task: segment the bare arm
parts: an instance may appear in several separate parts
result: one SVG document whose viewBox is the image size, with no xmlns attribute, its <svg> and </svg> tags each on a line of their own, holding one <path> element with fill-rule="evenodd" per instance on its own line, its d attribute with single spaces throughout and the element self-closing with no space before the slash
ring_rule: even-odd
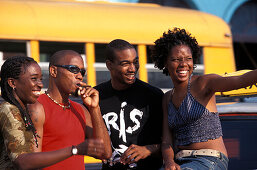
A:
<svg viewBox="0 0 257 170">
<path fill-rule="evenodd" d="M 99 94 L 97 90 L 93 88 L 89 87 L 88 87 L 81 89 L 81 97 L 83 101 L 83 103 L 87 106 L 88 110 L 84 108 L 87 121 L 87 137 L 90 138 L 99 139 L 104 142 L 104 151 L 102 157 L 99 158 L 104 159 L 108 159 L 110 158 L 112 153 L 111 146 L 110 138 L 108 133 L 104 122 L 102 117 L 99 105 Z"/>
<path fill-rule="evenodd" d="M 251 71 L 239 76 L 237 76 L 223 77 L 215 74 L 203 75 L 205 76 L 200 76 L 199 81 L 199 83 L 205 86 L 207 90 L 208 89 L 211 90 L 213 93 L 218 92 L 223 92 L 237 89 L 246 87 L 257 83 L 257 69 L 252 71 Z"/>
<path fill-rule="evenodd" d="M 31 140 L 25 133 L 32 133 L 25 130 L 23 132 L 21 128 L 25 128 L 23 123 L 22 125 L 19 120 L 18 122 L 17 116 L 12 116 L 14 117 L 9 117 L 9 119 L 12 123 L 12 124 L 16 126 L 7 127 L 9 126 L 3 126 L 7 129 L 4 129 L 3 134 L 5 141 L 6 147 L 7 147 L 11 146 L 9 144 L 14 142 L 15 144 L 16 142 L 15 149 L 10 149 L 10 158 L 12 158 L 16 167 L 19 169 L 36 169 L 46 167 L 54 164 L 71 156 L 71 147 L 65 148 L 61 150 L 51 152 L 47 152 L 43 153 L 39 151 L 41 151 L 42 141 L 41 143 L 42 138 L 38 138 L 39 140 L 39 148 L 37 149 L 37 153 L 33 153 L 33 143 L 28 141 L 32 141 Z M 36 118 L 32 115 L 31 116 L 33 121 Z M 40 106 L 37 102 L 34 107 Z M 39 126 L 39 121 L 38 123 L 35 123 L 35 128 L 38 124 Z M 13 155 L 17 155 L 14 158 Z M 11 138 L 7 136 L 12 136 Z M 35 111 L 34 109 L 33 112 Z"/>
<path fill-rule="evenodd" d="M 71 151 L 71 147 L 67 147 L 56 151 L 46 152 L 38 152 L 22 154 L 18 156 L 14 163 L 15 163 L 18 168 L 19 166 L 19 169 L 37 169 L 46 167 L 52 165 L 68 158 L 71 156 L 72 156 Z"/>
<path fill-rule="evenodd" d="M 34 152 L 41 152 L 42 150 L 43 131 L 43 127 L 45 120 L 45 112 L 43 106 L 38 102 L 37 102 L 34 104 L 28 105 L 29 111 L 31 118 L 32 121 L 39 137 L 37 137 L 38 144 L 38 148 L 35 144 L 34 147 Z"/>
<path fill-rule="evenodd" d="M 166 93 L 163 98 L 163 115 L 164 113 L 163 120 L 163 135 L 161 148 L 164 162 L 165 170 L 178 170 L 180 169 L 179 165 L 176 164 L 174 160 L 174 151 L 172 147 L 172 135 L 168 125 L 168 114 L 167 110 L 168 106 L 169 98 L 171 91 L 170 91 Z"/>
<path fill-rule="evenodd" d="M 47 152 L 41 152 L 42 150 L 43 131 L 43 127 L 45 120 L 45 114 L 43 106 L 38 102 L 34 103 L 36 104 L 29 105 L 29 107 L 31 118 L 40 138 L 38 138 L 38 149 L 35 145 L 34 148 L 35 153 L 27 153 L 19 155 L 15 161 L 16 166 L 20 169 L 33 169 L 42 168 L 55 164 L 72 156 L 72 151 L 71 153 L 72 146 L 67 147 L 59 150 Z M 79 155 L 88 155 L 92 156 L 99 157 L 102 155 L 103 146 L 103 142 L 102 142 L 98 140 L 91 141 L 93 140 L 87 140 L 77 145 Z M 95 153 L 95 149 L 99 151 Z"/>
</svg>

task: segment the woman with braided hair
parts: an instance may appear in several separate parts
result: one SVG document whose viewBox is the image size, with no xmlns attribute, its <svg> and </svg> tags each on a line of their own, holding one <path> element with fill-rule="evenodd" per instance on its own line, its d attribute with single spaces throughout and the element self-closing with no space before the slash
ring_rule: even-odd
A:
<svg viewBox="0 0 257 170">
<path fill-rule="evenodd" d="M 36 102 L 41 90 L 43 86 L 41 69 L 35 60 L 28 57 L 19 56 L 8 58 L 1 67 L 1 91 L 2 97 L 5 101 L 0 104 L 0 169 L 34 169 L 43 168 L 57 163 L 72 156 L 72 146 L 49 152 L 39 152 L 37 142 L 40 137 L 37 133 L 27 108 L 27 104 L 32 104 Z M 79 148 L 84 148 L 89 143 L 83 142 L 79 144 Z M 82 154 L 84 154 L 84 150 Z"/>
<path fill-rule="evenodd" d="M 0 144 L 1 149 L 0 152 L 0 169 L 4 169 L 13 168 L 12 161 L 17 164 L 16 158 L 19 158 L 19 155 L 25 153 L 33 152 L 33 148 L 34 144 L 37 145 L 37 139 L 38 135 L 28 112 L 27 104 L 35 103 L 38 97 L 43 86 L 41 79 L 42 79 L 42 75 L 40 67 L 34 59 L 27 57 L 22 57 L 18 56 L 7 59 L 2 66 L 1 71 L 1 93 L 2 97 L 5 101 L 0 106 L 0 131 L 1 129 Z"/>
<path fill-rule="evenodd" d="M 239 76 L 223 77 L 215 74 L 197 75 L 193 75 L 193 71 L 195 67 L 194 63 L 200 55 L 200 48 L 195 38 L 184 29 L 175 28 L 164 33 L 162 37 L 156 40 L 152 50 L 152 58 L 156 66 L 165 74 L 170 76 L 175 87 L 164 94 L 163 101 L 163 128 L 162 151 L 165 166 L 165 170 L 191 169 L 198 170 L 226 170 L 228 166 L 227 152 L 223 140 L 222 130 L 216 105 L 215 92 L 223 92 L 237 89 L 249 86 L 257 82 L 257 70 L 251 71 Z"/>
</svg>

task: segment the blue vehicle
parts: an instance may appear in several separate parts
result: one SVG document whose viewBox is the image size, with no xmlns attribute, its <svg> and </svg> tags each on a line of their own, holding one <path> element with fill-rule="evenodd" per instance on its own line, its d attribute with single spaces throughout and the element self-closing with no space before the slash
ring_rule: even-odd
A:
<svg viewBox="0 0 257 170">
<path fill-rule="evenodd" d="M 229 170 L 250 170 L 257 169 L 257 157 L 255 154 L 257 151 L 256 140 L 257 142 L 257 97 L 241 98 L 243 97 L 234 97 L 231 101 L 223 102 L 217 104 L 217 108 L 219 112 L 222 125 L 224 142 L 229 156 Z M 217 102 L 219 102 L 219 97 L 217 97 Z"/>
</svg>

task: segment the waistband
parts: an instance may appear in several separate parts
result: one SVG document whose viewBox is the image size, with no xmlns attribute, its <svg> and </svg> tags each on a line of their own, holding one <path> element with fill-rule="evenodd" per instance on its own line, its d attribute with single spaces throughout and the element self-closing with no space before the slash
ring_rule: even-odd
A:
<svg viewBox="0 0 257 170">
<path fill-rule="evenodd" d="M 176 157 L 176 159 L 184 157 L 197 156 L 211 156 L 221 158 L 221 154 L 223 154 L 219 151 L 211 149 L 201 149 L 197 150 L 182 150 L 177 153 L 175 157 Z"/>
</svg>

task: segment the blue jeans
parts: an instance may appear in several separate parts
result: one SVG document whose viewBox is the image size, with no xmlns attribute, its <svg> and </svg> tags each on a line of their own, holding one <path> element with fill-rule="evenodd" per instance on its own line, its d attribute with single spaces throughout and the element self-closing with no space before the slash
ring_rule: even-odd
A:
<svg viewBox="0 0 257 170">
<path fill-rule="evenodd" d="M 180 158 L 174 161 L 176 162 L 176 163 L 180 165 L 181 170 L 227 170 L 228 168 L 228 159 L 225 155 L 221 153 L 221 158 L 209 156 L 193 156 Z"/>
</svg>

